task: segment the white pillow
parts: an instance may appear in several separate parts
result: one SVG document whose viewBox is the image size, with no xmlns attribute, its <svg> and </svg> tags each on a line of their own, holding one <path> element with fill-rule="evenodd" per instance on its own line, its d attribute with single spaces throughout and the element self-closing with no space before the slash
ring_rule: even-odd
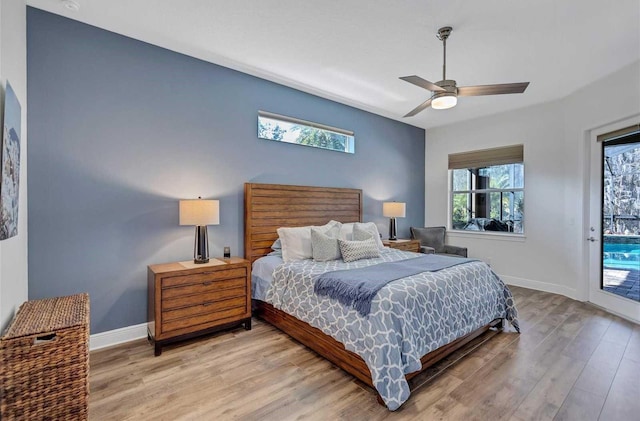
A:
<svg viewBox="0 0 640 421">
<path fill-rule="evenodd" d="M 356 224 L 358 224 L 359 229 L 366 231 L 372 234 L 376 243 L 377 247 L 380 249 L 384 249 L 384 245 L 382 243 L 379 232 L 375 223 L 371 222 L 366 223 L 347 223 L 341 225 L 340 232 L 340 238 L 344 240 L 351 241 L 353 240 L 353 229 Z"/>
<path fill-rule="evenodd" d="M 309 259 L 313 257 L 311 239 L 311 230 L 312 226 L 304 226 L 302 227 L 281 227 L 276 230 L 281 241 L 282 251 L 282 255 L 284 262 L 299 260 Z M 340 222 L 335 221 L 331 221 L 323 226 L 314 226 L 320 233 L 325 233 L 335 227 L 340 227 Z"/>
</svg>

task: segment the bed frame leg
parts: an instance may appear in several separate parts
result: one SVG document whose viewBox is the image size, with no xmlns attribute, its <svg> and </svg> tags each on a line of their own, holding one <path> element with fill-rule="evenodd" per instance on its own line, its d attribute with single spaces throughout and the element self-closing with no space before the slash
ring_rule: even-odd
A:
<svg viewBox="0 0 640 421">
<path fill-rule="evenodd" d="M 379 393 L 376 393 L 376 399 L 379 405 L 386 407 L 385 403 L 384 402 Z"/>
<path fill-rule="evenodd" d="M 504 328 L 504 319 L 500 319 L 498 323 L 494 326 L 499 330 L 503 330 Z"/>
</svg>

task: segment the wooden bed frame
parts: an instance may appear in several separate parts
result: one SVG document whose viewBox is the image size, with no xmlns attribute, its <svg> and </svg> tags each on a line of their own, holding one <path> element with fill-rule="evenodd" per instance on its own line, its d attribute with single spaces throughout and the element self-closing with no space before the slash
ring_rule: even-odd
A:
<svg viewBox="0 0 640 421">
<path fill-rule="evenodd" d="M 288 226 L 324 225 L 332 219 L 345 223 L 362 221 L 362 190 L 357 189 L 245 183 L 245 258 L 252 262 L 272 251 L 270 247 L 277 238 L 277 227 Z M 369 369 L 363 359 L 356 354 L 345 349 L 344 345 L 316 328 L 262 301 L 254 300 L 254 314 L 276 327 L 374 389 Z M 493 327 L 502 328 L 503 319 L 496 319 L 490 323 L 458 339 L 427 354 L 421 358 L 422 370 L 405 375 L 410 379 L 487 331 Z M 382 403 L 379 394 L 378 401 Z"/>
</svg>

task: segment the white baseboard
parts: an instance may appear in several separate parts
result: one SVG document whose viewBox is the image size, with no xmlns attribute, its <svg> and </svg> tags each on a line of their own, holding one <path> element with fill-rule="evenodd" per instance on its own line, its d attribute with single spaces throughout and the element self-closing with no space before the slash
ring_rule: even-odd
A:
<svg viewBox="0 0 640 421">
<path fill-rule="evenodd" d="M 601 310 L 608 312 L 626 320 L 630 321 L 637 324 L 640 324 L 640 318 L 636 319 L 625 314 L 619 312 L 599 305 L 592 302 L 588 302 L 588 304 Z"/>
<path fill-rule="evenodd" d="M 135 340 L 147 337 L 147 323 L 141 323 L 143 324 L 134 325 L 99 333 L 90 335 L 90 350 L 95 350 Z"/>
<path fill-rule="evenodd" d="M 499 275 L 502 280 L 508 285 L 516 286 L 562 295 L 575 300 L 579 300 L 577 292 L 575 289 L 560 285 L 532 280 L 510 276 L 503 275 Z"/>
</svg>

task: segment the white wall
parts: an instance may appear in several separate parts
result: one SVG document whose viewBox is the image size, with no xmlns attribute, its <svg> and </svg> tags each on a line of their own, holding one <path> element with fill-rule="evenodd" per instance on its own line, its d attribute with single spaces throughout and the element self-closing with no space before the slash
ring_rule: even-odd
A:
<svg viewBox="0 0 640 421">
<path fill-rule="evenodd" d="M 601 80 L 589 85 L 561 100 L 456 124 L 431 129 L 426 132 L 425 165 L 425 220 L 426 226 L 447 225 L 449 204 L 448 154 L 452 153 L 524 143 L 525 171 L 525 238 L 513 239 L 498 236 L 448 233 L 449 244 L 469 247 L 469 256 L 491 261 L 492 268 L 508 283 L 558 293 L 579 299 L 586 299 L 586 240 L 589 221 L 585 209 L 588 204 L 586 175 L 588 168 L 587 156 L 589 131 L 600 126 L 640 114 L 640 62 L 636 62 Z"/>
<path fill-rule="evenodd" d="M 1 0 L 0 7 L 0 78 L 4 88 L 4 83 L 8 80 L 13 88 L 21 105 L 22 112 L 21 127 L 21 142 L 19 223 L 17 236 L 0 242 L 0 331 L 4 329 L 21 303 L 27 300 L 27 164 L 26 160 L 27 152 L 27 131 L 26 116 L 27 102 L 26 88 L 27 83 L 26 64 L 26 8 L 24 0 Z"/>
</svg>

